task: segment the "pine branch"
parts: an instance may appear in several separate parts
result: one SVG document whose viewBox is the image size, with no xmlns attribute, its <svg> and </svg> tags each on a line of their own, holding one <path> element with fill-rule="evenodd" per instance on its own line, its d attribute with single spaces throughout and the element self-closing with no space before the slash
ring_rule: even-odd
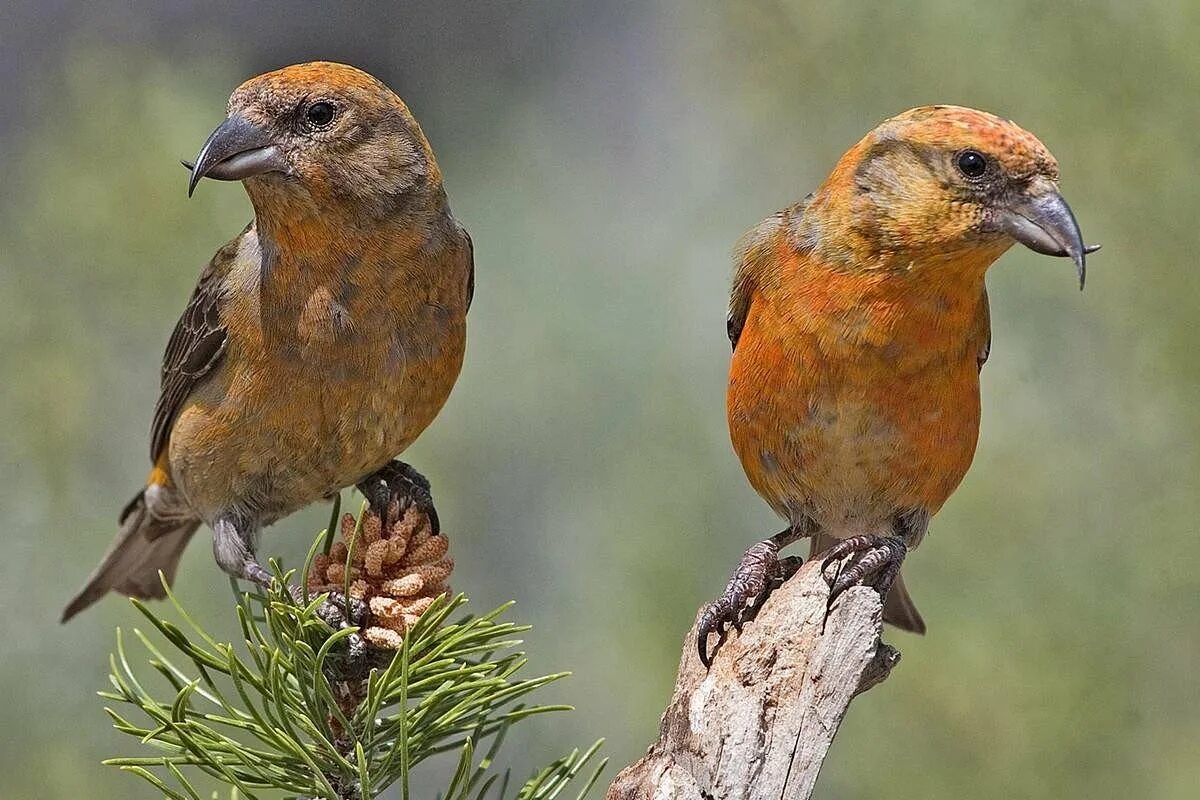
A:
<svg viewBox="0 0 1200 800">
<path fill-rule="evenodd" d="M 509 776 L 494 767 L 501 746 L 512 725 L 569 706 L 525 704 L 533 693 L 567 673 L 528 678 L 517 676 L 527 663 L 518 637 L 530 628 L 502 619 L 511 603 L 478 617 L 462 613 L 466 597 L 440 594 L 404 623 L 399 651 L 380 649 L 359 635 L 359 627 L 341 622 L 336 629 L 329 624 L 327 593 L 297 600 L 285 587 L 293 576 L 272 565 L 278 579 L 269 593 L 241 595 L 235 608 L 244 641 L 236 647 L 209 634 L 168 588 L 167 598 L 178 622 L 169 621 L 138 600 L 133 602 L 159 637 L 134 629 L 131 637 L 118 629 L 109 690 L 100 694 L 112 704 L 107 710 L 117 730 L 137 738 L 149 753 L 104 761 L 145 779 L 171 800 L 200 800 L 190 776 L 200 771 L 235 789 L 236 797 L 254 800 L 279 789 L 299 799 L 366 800 L 399 783 L 402 798 L 409 799 L 412 769 L 438 753 L 458 752 L 458 763 L 442 795 L 447 800 L 486 799 L 550 800 L 574 782 L 582 784 L 581 799 L 596 780 L 606 761 L 595 762 L 600 743 L 557 759 L 509 794 Z M 310 552 L 309 563 L 327 537 L 323 531 Z M 307 585 L 311 562 L 302 571 Z M 350 528 L 362 530 L 361 518 Z"/>
</svg>

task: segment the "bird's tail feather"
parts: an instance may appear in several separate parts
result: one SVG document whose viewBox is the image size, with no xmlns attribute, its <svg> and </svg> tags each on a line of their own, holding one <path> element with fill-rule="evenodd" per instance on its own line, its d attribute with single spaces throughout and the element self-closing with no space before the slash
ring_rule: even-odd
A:
<svg viewBox="0 0 1200 800">
<path fill-rule="evenodd" d="M 159 575 L 160 570 L 168 582 L 172 581 L 182 552 L 201 523 L 199 519 L 188 516 L 156 517 L 147 509 L 146 492 L 141 492 L 131 501 L 121 516 L 119 533 L 84 586 L 65 608 L 60 621 L 65 622 L 111 591 L 137 598 L 162 598 L 165 593 Z"/>
<path fill-rule="evenodd" d="M 915 605 L 905 586 L 902 575 L 898 575 L 885 599 L 883 609 L 883 620 L 903 630 L 922 635 L 926 632 L 925 622 Z"/>
<path fill-rule="evenodd" d="M 882 617 L 884 621 L 902 630 L 923 635 L 926 631 L 925 623 L 907 590 L 902 575 L 897 576 L 884 601 Z M 838 541 L 833 537 L 819 534 L 813 538 L 811 553 L 814 556 L 832 547 Z"/>
</svg>

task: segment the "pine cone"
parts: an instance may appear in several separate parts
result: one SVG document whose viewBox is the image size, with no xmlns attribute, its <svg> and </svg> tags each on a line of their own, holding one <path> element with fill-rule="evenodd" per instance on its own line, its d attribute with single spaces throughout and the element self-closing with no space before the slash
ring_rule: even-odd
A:
<svg viewBox="0 0 1200 800">
<path fill-rule="evenodd" d="M 448 541 L 444 535 L 433 535 L 428 518 L 412 503 L 403 508 L 398 499 L 393 498 L 383 519 L 369 511 L 365 512 L 349 568 L 351 597 L 367 604 L 369 615 L 361 635 L 372 647 L 395 650 L 402 646 L 404 634 L 432 604 L 436 598 L 449 592 L 446 582 L 453 569 L 453 560 L 447 555 Z M 310 569 L 308 587 L 310 594 L 345 591 L 348 547 L 354 537 L 357 521 L 350 513 L 341 520 L 340 539 L 334 543 L 329 554 L 317 554 Z"/>
</svg>

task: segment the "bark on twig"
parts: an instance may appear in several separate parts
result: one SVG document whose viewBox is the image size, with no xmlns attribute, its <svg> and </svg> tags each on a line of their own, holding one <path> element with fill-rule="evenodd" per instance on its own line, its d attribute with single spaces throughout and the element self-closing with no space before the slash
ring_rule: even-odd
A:
<svg viewBox="0 0 1200 800">
<path fill-rule="evenodd" d="M 721 645 L 710 671 L 706 671 L 697 657 L 695 624 L 685 640 L 674 694 L 661 719 L 659 737 L 644 757 L 619 773 L 606 794 L 607 800 L 802 800 L 811 796 L 820 767 L 853 697 L 885 679 L 901 654 L 881 641 L 881 604 L 879 594 L 871 587 L 852 587 L 838 598 L 827 618 L 828 587 L 815 561 L 805 565 L 790 581 L 774 592 L 740 636 L 733 630 Z"/>
</svg>

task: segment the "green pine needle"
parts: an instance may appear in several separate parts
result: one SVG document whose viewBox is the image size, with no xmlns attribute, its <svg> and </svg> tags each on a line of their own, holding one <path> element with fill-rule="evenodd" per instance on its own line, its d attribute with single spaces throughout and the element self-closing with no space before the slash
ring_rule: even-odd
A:
<svg viewBox="0 0 1200 800">
<path fill-rule="evenodd" d="M 337 673 L 346 660 L 347 643 L 357 629 L 332 630 L 316 615 L 323 598 L 308 598 L 299 606 L 283 587 L 293 575 L 272 564 L 279 579 L 268 593 L 240 594 L 235 610 L 245 641 L 224 644 L 204 630 L 167 587 L 168 602 L 183 626 L 163 618 L 141 602 L 132 601 L 159 635 L 153 639 L 135 628 L 132 634 L 144 652 L 143 661 L 133 658 L 129 639 L 118 629 L 115 654 L 110 658 L 110 690 L 102 692 L 115 728 L 137 739 L 148 754 L 104 761 L 142 778 L 171 800 L 201 800 L 192 780 L 196 773 L 208 774 L 232 789 L 234 800 L 252 800 L 280 790 L 294 797 L 338 800 L 374 798 L 398 781 L 407 800 L 412 769 L 438 752 L 457 751 L 460 757 L 442 795 L 448 800 L 507 800 L 508 772 L 496 772 L 496 758 L 507 733 L 514 724 L 567 706 L 521 704 L 534 692 L 568 673 L 525 679 L 515 677 L 527 662 L 515 636 L 529 629 L 501 619 L 512 603 L 480 616 L 462 615 L 450 621 L 468 602 L 463 595 L 439 598 L 405 636 L 403 649 L 358 681 Z M 520 800 L 552 800 L 594 760 L 601 742 L 583 752 L 576 750 L 537 772 L 511 796 Z M 584 798 L 606 764 L 600 760 L 576 798 Z M 324 530 L 309 552 L 309 560 L 328 542 Z M 117 710 L 122 706 L 134 706 L 133 715 Z"/>
</svg>

